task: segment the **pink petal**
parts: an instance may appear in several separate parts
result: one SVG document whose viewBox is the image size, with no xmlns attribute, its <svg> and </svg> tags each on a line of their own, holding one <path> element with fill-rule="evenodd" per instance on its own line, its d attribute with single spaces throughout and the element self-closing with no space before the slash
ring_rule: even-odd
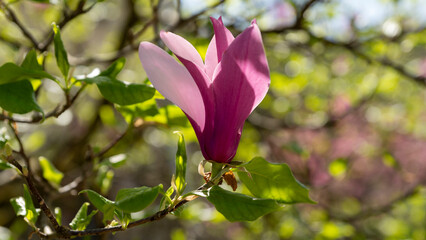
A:
<svg viewBox="0 0 426 240">
<path fill-rule="evenodd" d="M 212 85 L 215 98 L 216 108 L 214 124 L 215 129 L 220 129 L 220 131 L 215 131 L 209 140 L 208 155 L 213 157 L 214 161 L 230 161 L 234 156 L 236 152 L 244 122 L 252 111 L 257 106 L 267 93 L 270 83 L 269 70 L 264 50 L 260 31 L 255 22 L 251 22 L 253 24 L 249 27 L 234 40 L 224 54 L 222 60 L 217 67 Z"/>
<path fill-rule="evenodd" d="M 175 34 L 168 32 L 161 32 L 160 35 L 162 39 L 165 43 L 174 53 L 177 57 L 183 64 L 190 74 L 195 82 L 201 94 L 202 99 L 202 103 L 205 107 L 205 117 L 206 121 L 203 127 L 199 128 L 195 127 L 194 128 L 196 135 L 199 140 L 202 152 L 205 153 L 203 146 L 204 146 L 204 136 L 207 131 L 212 131 L 213 122 L 214 118 L 214 110 L 215 110 L 213 98 L 213 93 L 211 89 L 210 90 L 211 81 L 205 72 L 203 63 L 200 56 L 194 47 L 187 41 L 181 37 Z M 194 126 L 194 120 L 189 117 L 190 122 Z"/>
<path fill-rule="evenodd" d="M 221 18 L 217 19 L 210 17 L 213 24 L 215 34 L 212 39 L 208 47 L 206 54 L 205 62 L 206 70 L 207 75 L 212 79 L 213 74 L 218 62 L 220 62 L 223 54 L 228 47 L 232 42 L 234 38 L 232 34 L 224 25 Z"/>
<path fill-rule="evenodd" d="M 195 130 L 196 128 L 203 129 L 205 122 L 205 109 L 200 91 L 188 71 L 168 54 L 160 48 L 153 44 L 148 42 L 142 42 L 139 47 L 139 55 L 140 59 L 149 79 L 156 89 L 165 97 L 182 109 L 193 121 L 197 126 L 193 125 Z"/>
<path fill-rule="evenodd" d="M 204 65 L 203 61 L 201 57 L 197 51 L 193 46 L 193 45 L 183 38 L 171 32 L 160 31 L 160 36 L 163 41 L 166 45 L 175 55 L 194 63 L 204 70 Z"/>
</svg>

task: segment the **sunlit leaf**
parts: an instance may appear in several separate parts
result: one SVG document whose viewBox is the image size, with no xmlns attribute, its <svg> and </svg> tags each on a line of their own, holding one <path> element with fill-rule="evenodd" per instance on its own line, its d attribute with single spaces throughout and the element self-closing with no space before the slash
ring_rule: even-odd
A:
<svg viewBox="0 0 426 240">
<path fill-rule="evenodd" d="M 116 209 L 115 202 L 108 199 L 99 194 L 92 190 L 84 190 L 79 193 L 87 193 L 87 195 L 91 203 L 99 210 L 104 214 L 103 219 L 104 223 L 107 221 L 112 220 L 114 215 L 114 210 Z"/>
<path fill-rule="evenodd" d="M 183 134 L 179 132 L 174 132 L 179 135 L 178 146 L 178 148 L 176 154 L 176 158 L 175 162 L 176 166 L 175 176 L 174 180 L 178 195 L 182 194 L 186 186 L 185 178 L 186 176 L 186 170 L 187 158 L 186 151 L 185 142 Z"/>
<path fill-rule="evenodd" d="M 29 69 L 22 67 L 19 66 L 13 63 L 5 63 L 4 65 L 0 66 L 0 85 L 19 81 L 26 79 L 41 79 L 46 78 L 54 80 L 54 77 L 47 73 L 41 70 Z M 25 63 L 25 65 L 29 66 L 29 63 Z"/>
<path fill-rule="evenodd" d="M 228 220 L 232 222 L 237 221 L 252 221 L 266 214 L 280 209 L 280 207 L 275 200 L 270 199 L 266 199 L 254 198 L 248 196 L 240 193 L 231 192 L 223 189 L 217 186 L 214 186 L 209 190 L 207 199 L 213 204 L 217 210 L 225 216 Z"/>
<path fill-rule="evenodd" d="M 135 188 L 120 189 L 116 197 L 116 206 L 121 210 L 125 212 L 136 212 L 142 210 L 148 206 L 155 200 L 159 193 L 163 189 L 161 184 L 155 187 L 148 187 L 144 186 Z"/>
<path fill-rule="evenodd" d="M 87 225 L 89 225 L 92 218 L 97 212 L 97 210 L 93 211 L 88 215 L 87 214 L 89 203 L 85 202 L 81 207 L 73 219 L 70 224 L 70 226 L 73 230 L 77 230 L 81 231 L 86 229 Z"/>
<path fill-rule="evenodd" d="M 10 199 L 10 201 L 15 212 L 17 216 L 23 216 L 25 217 L 27 212 L 26 209 L 25 199 L 22 197 L 18 197 Z"/>
<path fill-rule="evenodd" d="M 100 73 L 99 76 L 107 76 L 111 78 L 115 79 L 119 73 L 120 73 L 123 68 L 125 64 L 126 60 L 125 58 L 120 58 L 115 61 L 105 70 Z"/>
<path fill-rule="evenodd" d="M 26 220 L 27 222 L 33 226 L 35 226 L 35 224 L 38 218 L 39 214 L 35 207 L 34 206 L 32 199 L 27 186 L 25 184 L 23 185 L 24 189 L 24 196 L 10 199 L 10 201 L 17 216 L 23 216 Z"/>
<path fill-rule="evenodd" d="M 238 176 L 243 183 L 255 197 L 267 198 L 277 200 L 277 202 L 290 204 L 297 203 L 315 203 L 309 197 L 308 189 L 302 184 L 295 179 L 289 167 L 285 164 L 273 164 L 260 157 L 256 157 L 246 164 L 240 165 L 246 170 L 238 170 Z"/>
<path fill-rule="evenodd" d="M 61 38 L 59 27 L 54 23 L 53 23 L 54 39 L 55 54 L 57 65 L 66 80 L 68 76 L 70 65 L 68 61 L 68 56 Z"/>
<path fill-rule="evenodd" d="M 55 168 L 55 167 L 47 158 L 43 157 L 39 157 L 39 162 L 43 173 L 43 177 L 57 187 L 60 185 L 61 181 L 64 176 L 64 174 Z"/>
<path fill-rule="evenodd" d="M 121 105 L 129 105 L 139 103 L 147 100 L 153 97 L 155 93 L 155 89 L 147 85 L 143 84 L 129 83 L 127 84 L 123 82 L 113 78 L 106 76 L 97 76 L 97 77 L 83 79 L 79 80 L 87 83 L 96 83 L 103 97 L 109 101 Z"/>
</svg>

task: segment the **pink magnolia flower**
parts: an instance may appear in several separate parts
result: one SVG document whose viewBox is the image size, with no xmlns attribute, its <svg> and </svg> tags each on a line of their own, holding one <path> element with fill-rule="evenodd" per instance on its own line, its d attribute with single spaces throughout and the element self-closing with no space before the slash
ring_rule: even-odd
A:
<svg viewBox="0 0 426 240">
<path fill-rule="evenodd" d="M 260 31 L 254 19 L 250 26 L 234 39 L 233 35 L 224 25 L 221 18 L 217 19 L 211 18 L 215 33 L 208 47 L 204 63 L 201 57 L 194 47 L 182 37 L 170 32 L 161 32 L 160 36 L 163 41 L 182 63 L 181 65 L 162 49 L 149 42 L 141 42 L 139 49 L 139 56 L 148 77 L 156 89 L 165 97 L 180 107 L 187 116 L 193 127 L 199 141 L 200 147 L 205 159 L 225 163 L 230 162 L 236 154 L 244 123 L 249 115 L 265 96 L 270 84 L 269 70 L 264 50 Z"/>
</svg>

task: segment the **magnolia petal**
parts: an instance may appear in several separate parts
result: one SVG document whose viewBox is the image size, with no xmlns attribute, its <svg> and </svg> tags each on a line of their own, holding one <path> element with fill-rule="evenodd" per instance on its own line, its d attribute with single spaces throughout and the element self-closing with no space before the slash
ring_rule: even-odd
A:
<svg viewBox="0 0 426 240">
<path fill-rule="evenodd" d="M 192 44 L 180 36 L 170 32 L 161 31 L 160 36 L 162 40 L 166 45 L 175 55 L 187 60 L 196 64 L 201 68 L 204 69 L 204 64 L 202 58 Z"/>
<path fill-rule="evenodd" d="M 168 54 L 160 48 L 153 44 L 148 42 L 142 42 L 139 47 L 139 55 L 140 59 L 149 79 L 156 89 L 165 97 L 182 109 L 198 126 L 194 126 L 194 129 L 198 128 L 203 130 L 205 121 L 205 109 L 200 91 L 188 71 Z"/>
<path fill-rule="evenodd" d="M 201 94 L 203 103 L 205 108 L 205 122 L 204 127 L 198 129 L 194 127 L 195 132 L 199 141 L 202 153 L 207 158 L 205 147 L 205 142 L 210 140 L 204 138 L 206 136 L 210 136 L 212 131 L 214 131 L 214 122 L 215 108 L 214 95 L 212 90 L 210 81 L 208 77 L 204 71 L 197 65 L 192 62 L 183 59 L 178 56 L 178 58 L 184 65 L 196 83 L 198 87 Z M 189 118 L 190 122 L 194 126 L 193 120 Z"/>
<path fill-rule="evenodd" d="M 268 65 L 263 47 L 260 31 L 255 22 L 252 22 L 252 25 L 248 28 L 235 39 L 224 54 L 222 59 L 215 70 L 212 87 L 215 97 L 216 110 L 214 124 L 215 129 L 220 129 L 220 131 L 214 131 L 209 141 L 209 145 L 207 149 L 207 154 L 213 156 L 213 160 L 226 162 L 232 160 L 236 152 L 244 122 L 252 111 L 260 102 L 264 97 L 268 90 L 270 82 Z"/>
<path fill-rule="evenodd" d="M 212 79 L 213 73 L 219 61 L 221 61 L 223 54 L 232 42 L 234 38 L 232 34 L 224 25 L 221 18 L 217 19 L 210 17 L 211 21 L 212 21 L 215 33 L 208 47 L 206 54 L 205 60 L 206 72 L 208 76 Z"/>
</svg>

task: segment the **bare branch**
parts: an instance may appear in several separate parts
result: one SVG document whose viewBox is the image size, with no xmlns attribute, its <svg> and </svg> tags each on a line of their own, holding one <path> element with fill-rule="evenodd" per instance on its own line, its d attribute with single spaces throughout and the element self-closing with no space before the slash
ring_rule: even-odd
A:
<svg viewBox="0 0 426 240">
<path fill-rule="evenodd" d="M 35 48 L 39 50 L 41 49 L 39 45 L 39 44 L 35 38 L 29 31 L 22 23 L 17 17 L 13 10 L 5 3 L 4 4 L 3 0 L 0 0 L 0 7 L 5 10 L 4 11 L 6 15 L 6 17 L 18 26 L 18 27 L 26 38 L 30 41 Z"/>
</svg>

